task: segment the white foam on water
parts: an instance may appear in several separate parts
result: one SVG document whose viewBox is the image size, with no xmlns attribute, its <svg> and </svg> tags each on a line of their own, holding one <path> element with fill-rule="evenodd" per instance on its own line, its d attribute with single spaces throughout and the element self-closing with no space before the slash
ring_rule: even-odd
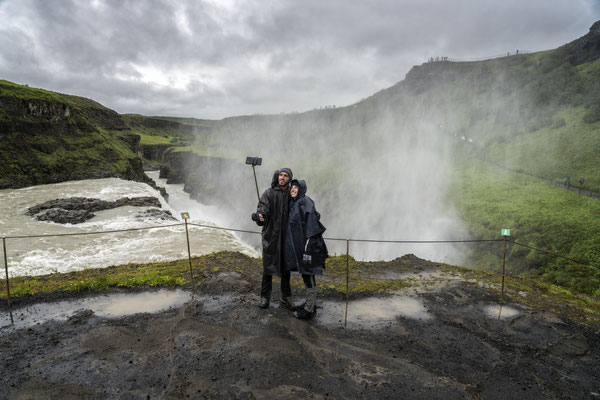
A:
<svg viewBox="0 0 600 400">
<path fill-rule="evenodd" d="M 47 274 L 131 263 L 144 263 L 187 258 L 187 247 L 185 229 L 177 211 L 167 203 L 158 191 L 143 183 L 108 178 L 103 179 L 75 181 L 17 189 L 0 190 L 0 216 L 2 220 L 0 235 L 5 236 L 70 234 L 140 228 L 178 224 L 182 225 L 137 231 L 77 236 L 68 236 L 41 238 L 7 239 L 7 251 L 10 276 Z M 27 208 L 53 199 L 73 197 L 88 197 L 111 201 L 126 197 L 135 197 L 150 196 L 160 199 L 163 210 L 170 211 L 177 220 L 166 220 L 151 216 L 139 216 L 143 212 L 152 208 L 128 206 L 96 212 L 93 218 L 83 223 L 74 225 L 38 221 L 24 214 Z M 189 226 L 190 247 L 193 257 L 223 250 L 237 251 L 255 257 L 256 251 L 227 231 L 193 226 Z M 209 225 L 216 223 L 211 218 L 212 208 L 199 205 L 197 210 L 202 210 L 209 214 L 195 212 L 193 222 Z M 183 185 L 170 185 L 168 189 L 175 191 L 175 198 L 187 198 L 186 205 L 196 203 L 183 192 Z"/>
<path fill-rule="evenodd" d="M 169 194 L 169 205 L 174 209 L 175 215 L 179 216 L 181 212 L 186 212 L 190 213 L 190 223 L 196 223 L 204 225 L 213 225 L 226 228 L 238 228 L 232 220 L 230 211 L 223 208 L 219 205 L 206 205 L 194 200 L 190 198 L 189 194 L 184 192 L 184 184 L 167 184 L 165 179 L 159 179 L 159 171 L 151 171 L 146 174 L 153 179 L 158 185 L 166 188 Z M 222 231 L 230 237 L 231 239 L 244 245 L 243 253 L 257 258 L 260 254 L 253 246 L 260 246 L 261 240 L 261 236 L 257 234 L 250 236 L 254 243 L 248 243 L 240 237 L 238 233 L 230 231 Z"/>
</svg>

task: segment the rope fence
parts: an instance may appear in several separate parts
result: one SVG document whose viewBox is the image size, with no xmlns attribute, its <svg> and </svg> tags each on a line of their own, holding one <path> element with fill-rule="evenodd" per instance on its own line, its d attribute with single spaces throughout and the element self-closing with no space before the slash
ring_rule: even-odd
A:
<svg viewBox="0 0 600 400">
<path fill-rule="evenodd" d="M 429 244 L 452 243 L 469 243 L 504 242 L 504 251 L 502 269 L 502 277 L 501 302 L 503 302 L 504 292 L 505 266 L 507 243 L 537 251 L 556 258 L 560 258 L 577 264 L 600 269 L 600 266 L 587 263 L 567 257 L 545 250 L 511 240 L 504 236 L 504 239 L 472 239 L 450 240 L 396 240 L 374 239 L 348 238 L 324 237 L 325 240 L 346 242 L 346 288 L 345 299 L 346 305 L 344 321 L 344 328 L 347 324 L 349 283 L 349 272 L 350 242 L 363 243 L 383 243 L 406 244 Z M 18 239 L 41 238 L 73 236 L 98 235 L 176 227 L 179 226 L 185 226 L 188 255 L 192 287 L 194 287 L 194 279 L 192 266 L 190 245 L 188 229 L 188 225 L 208 229 L 213 229 L 231 232 L 254 234 L 260 235 L 261 231 L 256 231 L 196 223 L 189 223 L 185 218 L 183 223 L 124 229 L 100 231 L 53 234 L 29 235 L 2 236 L 2 240 L 4 256 L 5 275 L 8 309 L 10 313 L 11 323 L 13 319 L 11 304 L 10 285 L 8 267 L 7 247 L 6 242 L 10 239 Z"/>
</svg>

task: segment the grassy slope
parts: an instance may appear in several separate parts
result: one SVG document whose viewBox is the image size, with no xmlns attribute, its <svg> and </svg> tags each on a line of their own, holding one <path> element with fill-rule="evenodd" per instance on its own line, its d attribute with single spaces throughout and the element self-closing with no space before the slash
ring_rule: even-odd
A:
<svg viewBox="0 0 600 400">
<path fill-rule="evenodd" d="M 492 136 L 488 143 L 488 155 L 490 159 L 515 170 L 524 170 L 535 175 L 563 181 L 569 174 L 573 183 L 577 182 L 580 176 L 585 177 L 585 187 L 593 191 L 600 192 L 600 163 L 598 157 L 600 153 L 600 112 L 597 108 L 600 101 L 598 94 L 600 90 L 600 60 L 573 67 L 566 61 L 558 58 L 559 50 L 530 56 L 538 63 L 529 62 L 540 67 L 542 73 L 530 66 L 521 79 L 527 82 L 523 88 L 527 98 L 539 106 L 527 111 L 526 118 L 521 126 L 497 131 L 496 136 Z"/>
<path fill-rule="evenodd" d="M 600 193 L 600 124 L 596 117 L 600 84 L 600 60 L 572 67 L 558 50 L 523 56 L 521 62 L 505 70 L 505 76 L 511 76 L 513 84 L 520 89 L 487 105 L 504 111 L 511 108 L 509 101 L 514 101 L 519 108 L 515 115 L 516 124 L 498 117 L 499 111 L 463 130 L 467 137 L 478 137 L 477 132 L 484 132 L 474 142 L 485 148 L 488 159 L 509 169 L 563 182 L 569 174 L 573 185 L 577 185 L 580 175 L 585 178 L 584 188 Z M 508 263 L 519 270 L 533 269 L 530 274 L 538 274 L 552 282 L 571 289 L 600 296 L 600 202 L 576 194 L 539 181 L 529 179 L 526 186 L 523 174 L 509 174 L 480 163 L 476 168 L 462 166 L 460 201 L 457 201 L 462 216 L 477 237 L 497 237 L 499 230 L 504 227 L 512 228 L 517 241 L 595 266 L 580 265 L 521 247 L 511 247 Z M 497 253 L 481 248 L 475 253 L 475 260 L 482 265 L 500 266 Z"/>
<path fill-rule="evenodd" d="M 528 274 L 532 276 L 539 275 L 549 281 L 577 291 L 600 296 L 600 201 L 570 192 L 535 178 L 527 178 L 522 174 L 508 172 L 488 165 L 475 158 L 471 148 L 458 149 L 465 156 L 456 172 L 458 184 L 453 188 L 452 197 L 474 237 L 489 239 L 499 238 L 501 228 L 510 228 L 513 241 L 567 257 L 592 266 L 581 265 L 520 246 L 509 245 L 507 256 L 507 266 L 510 271 L 523 272 L 532 269 Z M 482 245 L 473 249 L 471 265 L 478 267 L 499 270 L 502 263 L 502 249 L 495 245 Z"/>
<path fill-rule="evenodd" d="M 121 116 L 133 132 L 141 137 L 141 145 L 172 144 L 178 146 L 185 145 L 193 141 L 196 135 L 201 135 L 211 129 L 215 121 L 190 118 L 164 117 L 159 116 L 149 117 L 132 114 L 126 114 Z"/>
<path fill-rule="evenodd" d="M 114 175 L 131 176 L 139 162 L 136 154 L 132 151 L 131 144 L 138 140 L 127 131 L 116 113 L 90 100 L 22 86 L 6 81 L 0 81 L 0 121 L 3 127 L 2 138 L 0 142 L 1 166 L 3 174 L 0 178 L 0 187 L 12 187 L 36 184 L 95 175 Z M 33 106 L 42 111 L 37 113 L 31 112 Z"/>
<path fill-rule="evenodd" d="M 398 112 L 406 114 L 410 118 L 419 118 L 418 112 L 411 114 L 411 103 L 426 105 L 425 117 L 442 127 L 443 133 L 470 138 L 476 146 L 484 150 L 489 160 L 515 171 L 524 171 L 544 178 L 564 180 L 570 174 L 572 183 L 578 182 L 580 175 L 585 178 L 585 188 L 600 192 L 600 67 L 600 59 L 575 66 L 571 65 L 565 47 L 553 50 L 470 63 L 429 63 L 414 68 L 403 82 L 383 92 L 379 96 L 394 104 Z"/>
</svg>

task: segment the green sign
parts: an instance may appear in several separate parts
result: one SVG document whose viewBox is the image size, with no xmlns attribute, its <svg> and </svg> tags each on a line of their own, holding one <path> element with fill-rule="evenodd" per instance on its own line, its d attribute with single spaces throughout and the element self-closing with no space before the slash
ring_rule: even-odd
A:
<svg viewBox="0 0 600 400">
<path fill-rule="evenodd" d="M 501 231 L 501 235 L 504 236 L 510 236 L 510 229 L 502 229 Z"/>
<path fill-rule="evenodd" d="M 181 218 L 184 219 L 190 219 L 190 215 L 189 212 L 182 212 L 181 214 Z"/>
</svg>

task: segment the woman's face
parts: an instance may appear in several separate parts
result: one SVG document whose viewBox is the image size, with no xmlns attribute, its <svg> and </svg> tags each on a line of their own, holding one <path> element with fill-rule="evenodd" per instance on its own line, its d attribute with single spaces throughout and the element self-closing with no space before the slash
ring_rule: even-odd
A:
<svg viewBox="0 0 600 400">
<path fill-rule="evenodd" d="M 291 185 L 290 193 L 291 197 L 295 199 L 297 197 L 298 193 L 298 187 L 294 185 L 292 187 Z"/>
</svg>

